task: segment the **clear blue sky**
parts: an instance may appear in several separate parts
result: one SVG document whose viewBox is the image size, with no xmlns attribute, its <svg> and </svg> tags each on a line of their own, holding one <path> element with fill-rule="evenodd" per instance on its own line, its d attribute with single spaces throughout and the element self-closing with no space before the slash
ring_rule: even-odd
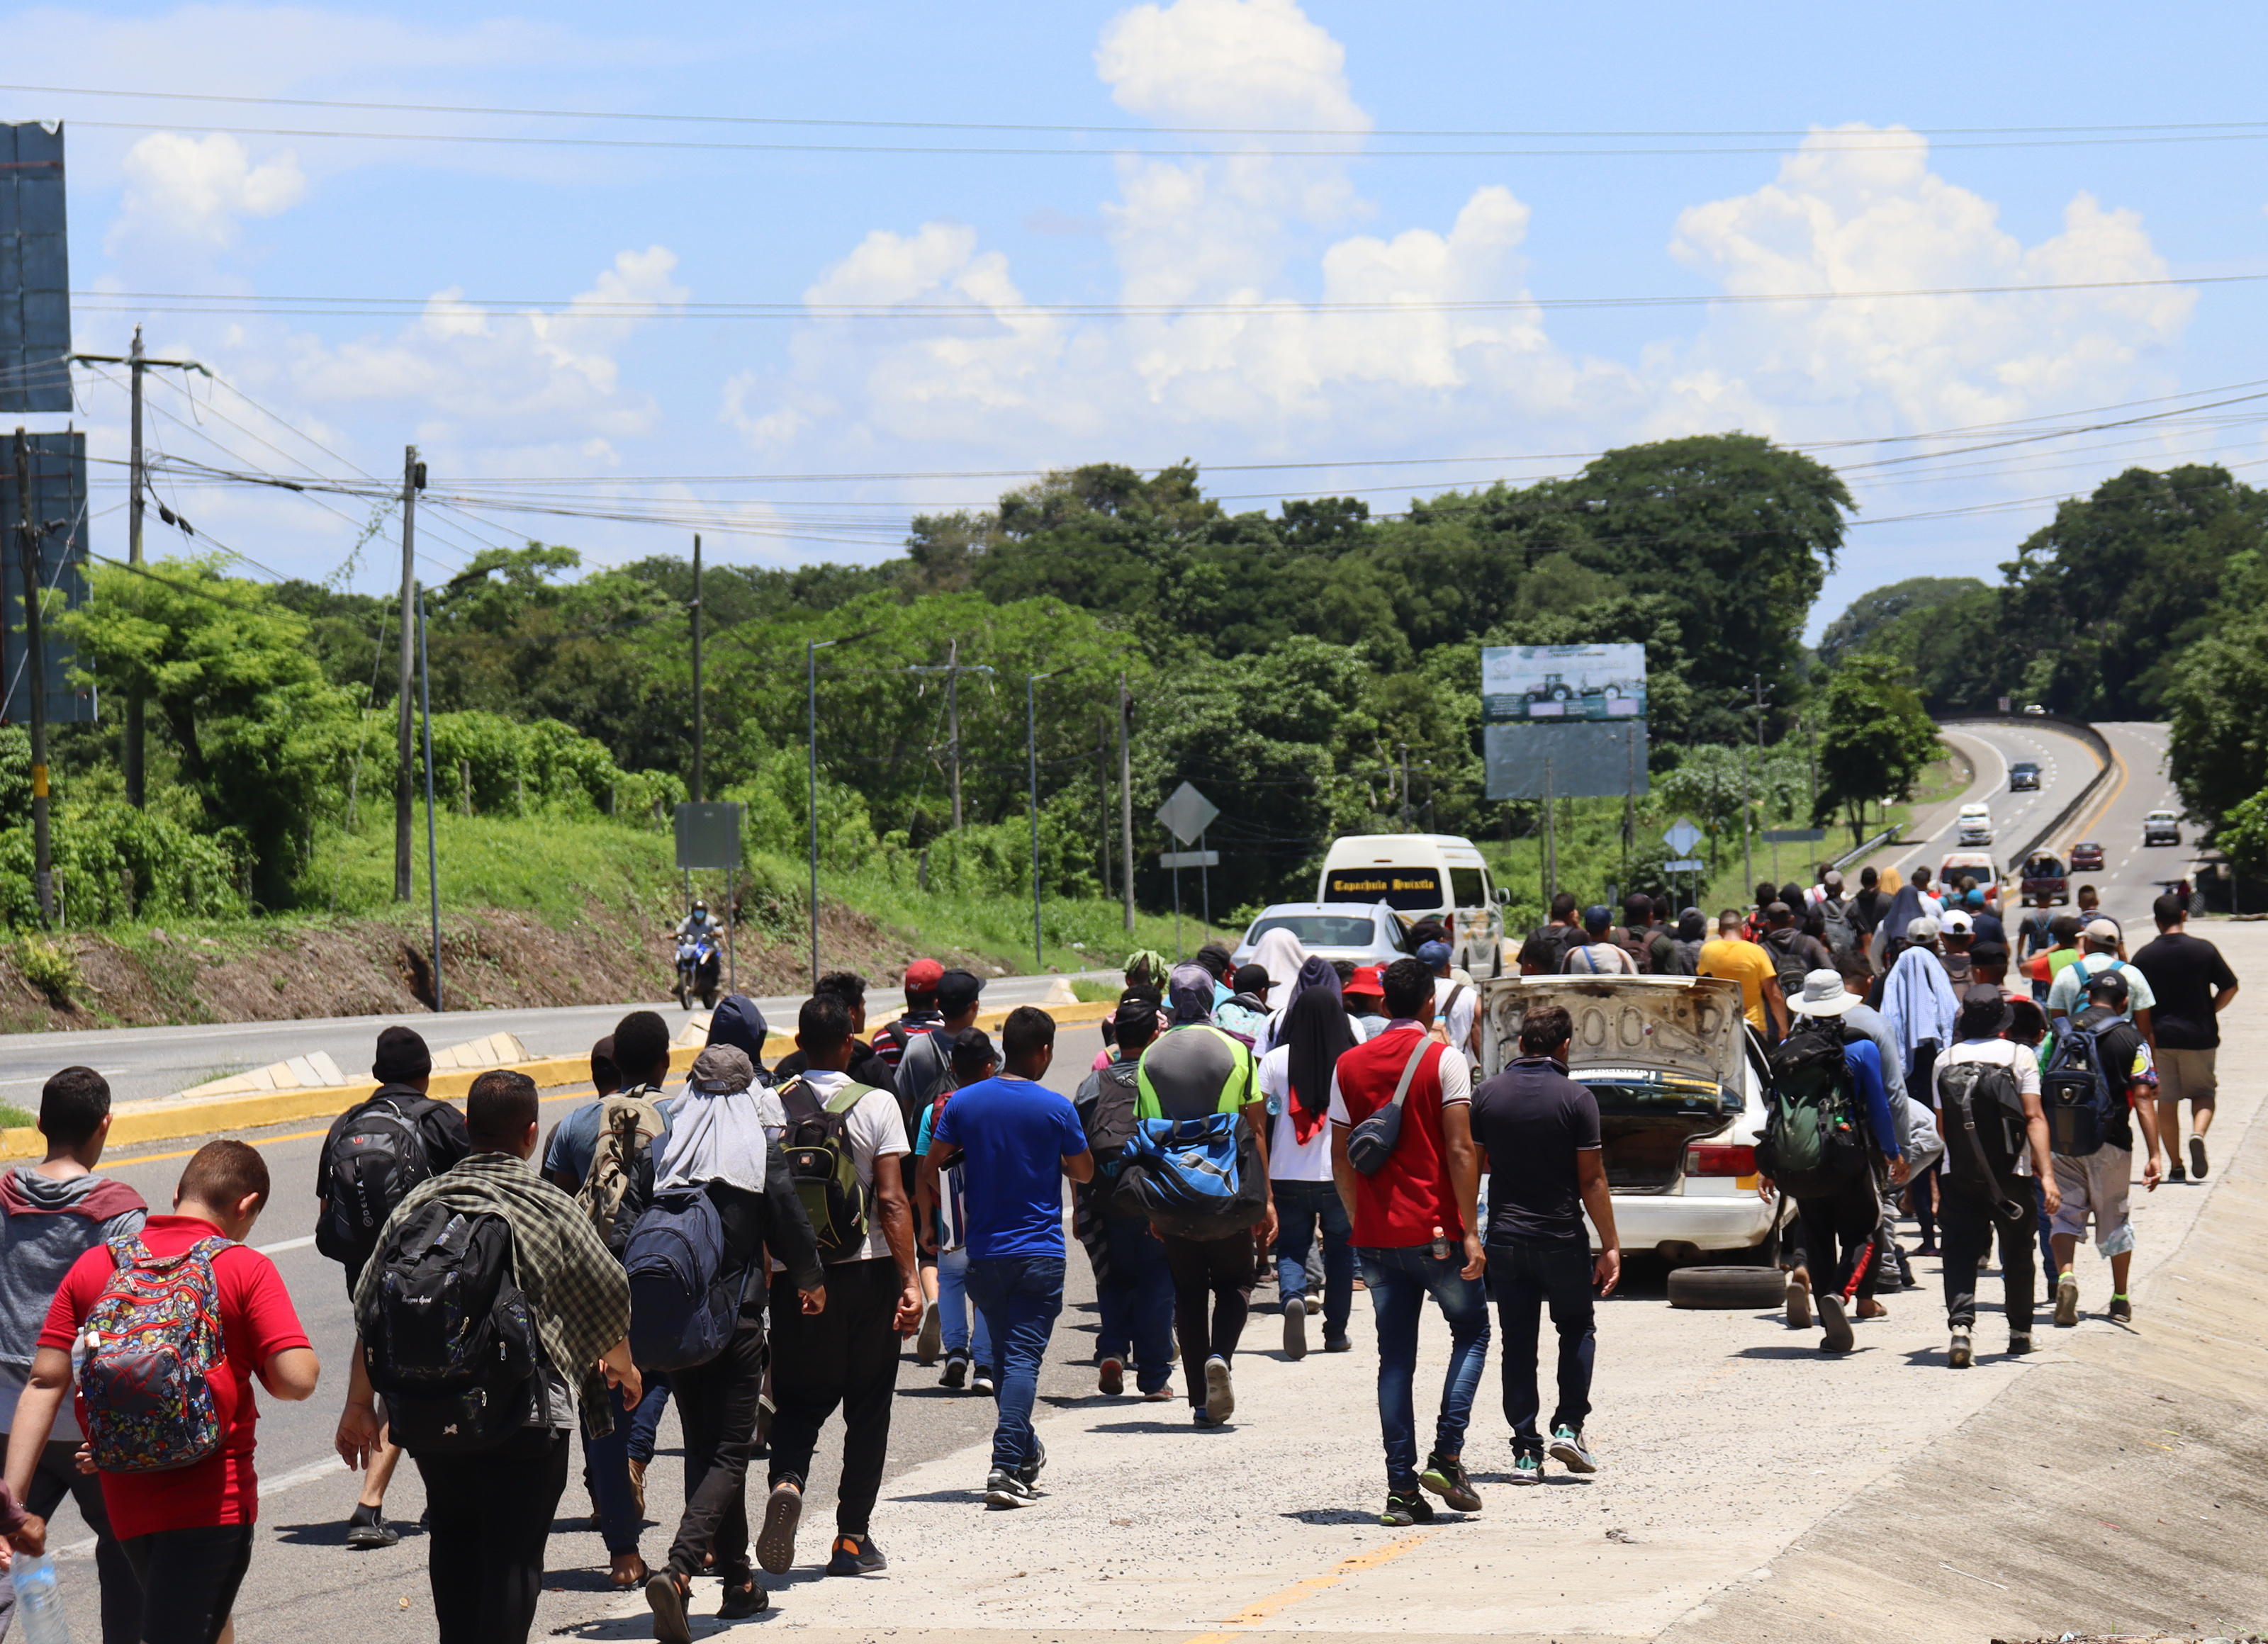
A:
<svg viewBox="0 0 2268 1644">
<path fill-rule="evenodd" d="M 1447 485 L 1563 472 L 1609 444 L 1741 427 L 1811 447 L 1847 470 L 1863 508 L 1813 628 L 1865 588 L 1918 572 L 1987 576 L 2050 507 L 2132 462 L 2261 462 L 2261 400 L 2012 444 L 2007 423 L 2054 429 L 2206 402 L 2257 378 L 2268 305 L 2268 125 L 2125 134 L 2102 128 L 2268 120 L 2255 87 L 2268 18 L 2250 8 L 2020 7 L 1561 6 L 1224 0 L 942 8 L 850 2 L 827 6 L 622 8 L 45 6 L 5 13 L 6 80 L 0 117 L 69 120 L 74 287 L 78 348 L 117 352 L 139 319 L 153 354 L 200 358 L 229 386 L 154 389 L 152 431 L 169 456 L 277 473 L 398 475 L 404 442 L 421 444 L 436 490 L 483 505 L 426 510 L 430 578 L 484 544 L 541 536 L 606 561 L 684 548 L 698 524 L 715 558 L 777 563 L 890 553 L 912 510 L 983 503 L 1023 471 L 1088 460 L 1197 460 L 1240 509 L 1315 491 L 1359 491 L 1383 511 Z M 161 487 L 204 532 L 279 572 L 323 577 L 344 564 L 371 507 L 173 478 Z M 2018 286 L 2100 289 L 1796 304 L 1559 307 L 1572 299 Z M 123 393 L 86 377 L 80 414 L 98 454 L 123 455 Z M 740 123 L 459 114 L 468 107 L 734 117 Z M 328 107 L 85 95 L 84 90 L 314 99 Z M 364 553 L 357 585 L 383 583 L 392 523 Z M 583 510 L 571 517 L 500 511 L 504 497 Z M 375 299 L 381 312 L 296 312 L 337 299 Z M 447 106 L 438 113 L 340 108 L 340 101 Z M 110 515 L 96 546 L 120 551 L 123 515 Z M 1989 434 L 1871 444 L 1961 428 Z"/>
</svg>

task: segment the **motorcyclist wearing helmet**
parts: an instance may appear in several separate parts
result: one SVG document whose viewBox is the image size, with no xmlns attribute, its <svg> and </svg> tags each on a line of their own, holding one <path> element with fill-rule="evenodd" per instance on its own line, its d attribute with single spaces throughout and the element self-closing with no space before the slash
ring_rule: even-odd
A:
<svg viewBox="0 0 2268 1644">
<path fill-rule="evenodd" d="M 704 936 L 721 937 L 722 923 L 709 913 L 705 900 L 696 899 L 688 914 L 675 926 L 674 933 L 680 940 L 696 940 Z"/>
</svg>

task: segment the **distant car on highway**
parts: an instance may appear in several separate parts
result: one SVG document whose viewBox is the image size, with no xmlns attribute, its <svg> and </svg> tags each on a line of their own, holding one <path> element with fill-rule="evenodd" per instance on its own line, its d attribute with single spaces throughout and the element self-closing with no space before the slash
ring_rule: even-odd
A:
<svg viewBox="0 0 2268 1644">
<path fill-rule="evenodd" d="M 2027 704 L 2022 710 L 2025 715 L 2031 716 L 2044 716 L 2047 711 L 2043 705 L 2035 704 Z"/>
<path fill-rule="evenodd" d="M 1948 894 L 1956 888 L 1962 876 L 1972 877 L 1984 892 L 1988 906 L 1998 906 L 1999 892 L 1999 876 L 1990 853 L 1955 851 L 1946 855 L 1938 875 L 1936 884 Z"/>
<path fill-rule="evenodd" d="M 1237 965 L 1252 961 L 1259 938 L 1271 929 L 1289 929 L 1307 953 L 1335 961 L 1343 958 L 1359 965 L 1388 964 L 1406 954 L 1404 922 L 1392 907 L 1382 902 L 1369 906 L 1335 902 L 1281 904 L 1267 906 L 1253 921 L 1233 956 Z"/>
<path fill-rule="evenodd" d="M 2047 894 L 2057 905 L 2066 904 L 2071 900 L 2068 876 L 2064 862 L 2051 853 L 2043 852 L 2036 854 L 2024 862 L 2020 871 L 2021 895 L 2024 902 L 2030 905 L 2042 894 Z"/>
<path fill-rule="evenodd" d="M 2097 841 L 2079 841 L 2073 843 L 2069 852 L 2071 870 L 2074 873 L 2084 872 L 2102 872 L 2104 869 L 2104 848 Z"/>
<path fill-rule="evenodd" d="M 1988 806 L 1980 801 L 1962 805 L 1959 813 L 1956 829 L 1956 843 L 1963 847 L 1990 845 L 1993 838 L 1993 827 Z"/>
<path fill-rule="evenodd" d="M 2182 843 L 2177 813 L 2170 810 L 2161 809 L 2146 812 L 2143 823 L 2143 843 L 2146 847 L 2162 846 L 2178 846 Z"/>
<path fill-rule="evenodd" d="M 2021 761 L 2009 766 L 2009 791 L 2036 790 L 2042 786 L 2040 767 L 2035 762 Z"/>
</svg>

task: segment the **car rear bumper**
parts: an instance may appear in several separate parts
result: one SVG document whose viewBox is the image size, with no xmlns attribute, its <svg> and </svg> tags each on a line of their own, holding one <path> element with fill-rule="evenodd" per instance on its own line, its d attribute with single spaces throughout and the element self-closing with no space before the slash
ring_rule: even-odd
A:
<svg viewBox="0 0 2268 1644">
<path fill-rule="evenodd" d="M 1651 1251 L 1662 1244 L 1687 1244 L 1706 1252 L 1749 1250 L 1764 1240 L 1771 1230 L 1775 1205 L 1759 1199 L 1752 1191 L 1733 1195 L 1612 1195 L 1612 1201 L 1618 1236 L 1625 1252 Z"/>
</svg>

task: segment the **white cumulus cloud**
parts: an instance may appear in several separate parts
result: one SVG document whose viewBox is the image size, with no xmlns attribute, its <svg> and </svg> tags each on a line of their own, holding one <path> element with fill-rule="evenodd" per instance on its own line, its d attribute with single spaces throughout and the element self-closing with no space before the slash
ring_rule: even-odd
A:
<svg viewBox="0 0 2268 1644">
<path fill-rule="evenodd" d="M 125 155 L 125 204 L 110 236 L 113 247 L 126 238 L 145 235 L 213 248 L 230 245 L 241 218 L 275 217 L 298 202 L 306 194 L 307 180 L 290 150 L 255 164 L 238 137 L 217 132 L 198 139 L 163 130 L 141 138 Z"/>
</svg>

